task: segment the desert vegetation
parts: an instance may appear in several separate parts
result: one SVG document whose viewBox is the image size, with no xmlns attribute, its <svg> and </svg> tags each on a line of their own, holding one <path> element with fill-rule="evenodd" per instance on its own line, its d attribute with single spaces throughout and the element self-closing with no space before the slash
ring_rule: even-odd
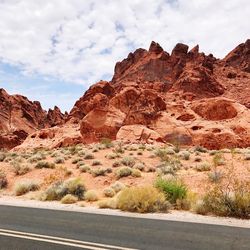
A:
<svg viewBox="0 0 250 250">
<path fill-rule="evenodd" d="M 124 144 L 120 142 L 113 142 L 104 138 L 100 143 L 87 145 L 79 145 L 54 149 L 41 149 L 12 152 L 0 151 L 0 193 L 21 197 L 33 193 L 33 198 L 43 201 L 59 201 L 64 204 L 76 203 L 104 208 L 118 209 L 133 212 L 166 212 L 171 209 L 182 209 L 201 214 L 210 214 L 218 216 L 229 216 L 241 218 L 250 218 L 250 163 L 249 159 L 250 149 L 238 149 L 208 150 L 202 147 L 186 148 L 174 145 Z"/>
</svg>

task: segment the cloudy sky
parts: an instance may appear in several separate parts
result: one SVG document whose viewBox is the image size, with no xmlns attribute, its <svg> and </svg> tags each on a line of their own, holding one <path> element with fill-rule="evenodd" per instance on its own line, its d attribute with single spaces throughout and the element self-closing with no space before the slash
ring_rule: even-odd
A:
<svg viewBox="0 0 250 250">
<path fill-rule="evenodd" d="M 165 50 L 170 51 L 177 42 L 182 42 L 192 46 L 199 44 L 201 50 L 221 58 L 237 45 L 249 38 L 250 29 L 249 25 L 250 7 L 250 0 L 45 0 L 41 1 L 35 0 L 0 0 L 0 87 L 4 88 L 10 93 L 19 93 L 27 96 L 32 100 L 39 100 L 45 109 L 57 105 L 64 111 L 70 109 L 76 101 L 90 85 L 102 79 L 111 80 L 115 63 L 123 59 L 130 52 L 139 47 L 148 48 L 152 40 L 159 42 Z"/>
</svg>

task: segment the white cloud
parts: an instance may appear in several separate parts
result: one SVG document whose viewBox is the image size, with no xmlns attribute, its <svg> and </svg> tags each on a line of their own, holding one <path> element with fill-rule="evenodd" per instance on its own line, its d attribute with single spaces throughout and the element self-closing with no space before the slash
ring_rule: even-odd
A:
<svg viewBox="0 0 250 250">
<path fill-rule="evenodd" d="M 127 56 L 130 51 L 140 47 L 147 48 L 152 40 L 158 41 L 169 52 L 177 42 L 184 42 L 191 46 L 199 43 L 201 50 L 207 53 L 212 53 L 216 56 L 222 57 L 241 42 L 245 41 L 249 35 L 249 28 L 250 4 L 249 0 L 168 0 L 101 0 L 45 0 L 41 1 L 33 0 L 1 0 L 0 5 L 0 61 L 20 66 L 25 74 L 37 73 L 54 77 L 67 81 L 89 85 L 108 75 L 112 75 L 115 63 Z"/>
</svg>

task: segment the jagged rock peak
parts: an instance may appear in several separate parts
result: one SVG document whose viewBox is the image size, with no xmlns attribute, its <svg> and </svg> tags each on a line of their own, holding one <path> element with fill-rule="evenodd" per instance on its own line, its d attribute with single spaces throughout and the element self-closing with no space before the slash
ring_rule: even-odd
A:
<svg viewBox="0 0 250 250">
<path fill-rule="evenodd" d="M 188 45 L 181 43 L 177 43 L 173 50 L 172 51 L 171 56 L 181 57 L 186 55 L 188 51 L 188 47 L 189 49 Z"/>
<path fill-rule="evenodd" d="M 163 48 L 157 43 L 153 41 L 152 41 L 149 48 L 149 52 L 150 52 L 157 54 L 161 54 L 159 53 L 163 52 Z"/>
</svg>

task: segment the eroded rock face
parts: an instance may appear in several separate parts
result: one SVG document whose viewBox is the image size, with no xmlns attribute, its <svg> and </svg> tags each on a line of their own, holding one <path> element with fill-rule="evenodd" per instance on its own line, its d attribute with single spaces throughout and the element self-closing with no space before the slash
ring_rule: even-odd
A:
<svg viewBox="0 0 250 250">
<path fill-rule="evenodd" d="M 25 138 L 31 133 L 38 129 L 48 127 L 62 123 L 64 119 L 64 116 L 57 107 L 53 110 L 50 110 L 48 113 L 42 109 L 40 103 L 36 101 L 32 102 L 25 97 L 20 95 L 10 95 L 4 90 L 0 88 L 0 135 L 1 137 L 0 148 L 5 148 L 10 149 L 22 143 Z"/>
<path fill-rule="evenodd" d="M 232 102 L 228 100 L 224 99 L 206 99 L 201 101 L 193 103 L 193 110 L 199 115 L 203 118 L 207 120 L 218 121 L 222 120 L 231 119 L 237 116 L 237 111 Z"/>
</svg>

